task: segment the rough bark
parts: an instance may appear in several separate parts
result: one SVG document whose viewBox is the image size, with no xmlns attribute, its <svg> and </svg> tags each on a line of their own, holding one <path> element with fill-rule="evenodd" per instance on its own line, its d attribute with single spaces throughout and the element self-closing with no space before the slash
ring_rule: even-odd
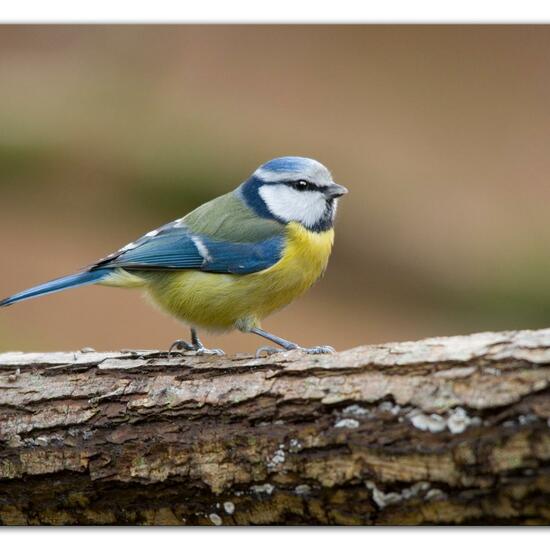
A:
<svg viewBox="0 0 550 550">
<path fill-rule="evenodd" d="M 174 356 L 152 351 L 0 354 L 0 522 L 4 524 L 495 524 L 550 524 L 550 330 L 478 334 L 357 348 L 329 356 L 305 356 L 296 351 L 259 359 L 246 356 L 231 358 Z"/>
</svg>

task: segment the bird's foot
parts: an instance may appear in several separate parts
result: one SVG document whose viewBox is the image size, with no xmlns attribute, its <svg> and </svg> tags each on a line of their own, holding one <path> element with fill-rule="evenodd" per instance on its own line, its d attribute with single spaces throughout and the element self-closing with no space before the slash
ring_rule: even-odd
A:
<svg viewBox="0 0 550 550">
<path fill-rule="evenodd" d="M 201 346 L 201 347 L 195 349 L 196 355 L 203 356 L 210 356 L 212 355 L 221 356 L 225 355 L 225 352 L 219 348 L 209 349 Z"/>
<path fill-rule="evenodd" d="M 196 355 L 201 356 L 206 356 L 215 355 L 220 356 L 225 355 L 224 351 L 220 349 L 211 349 L 205 348 L 202 344 L 198 345 L 193 344 L 182 340 L 176 340 L 170 347 L 168 351 L 168 357 L 170 358 L 173 352 L 173 351 L 180 352 L 187 352 L 185 351 L 195 352 Z"/>
<path fill-rule="evenodd" d="M 264 346 L 257 349 L 256 354 L 257 358 L 261 357 L 264 353 L 268 356 L 278 353 L 297 350 L 303 352 L 307 354 L 330 354 L 335 352 L 334 348 L 330 346 L 317 346 L 309 348 L 306 348 L 296 345 L 295 346 L 286 348 L 276 348 L 268 346 Z"/>
<path fill-rule="evenodd" d="M 194 351 L 195 347 L 191 344 L 183 340 L 179 339 L 175 341 L 174 341 L 170 347 L 169 346 L 168 354 L 168 358 L 171 358 L 173 351 L 179 352 L 182 351 Z"/>
</svg>

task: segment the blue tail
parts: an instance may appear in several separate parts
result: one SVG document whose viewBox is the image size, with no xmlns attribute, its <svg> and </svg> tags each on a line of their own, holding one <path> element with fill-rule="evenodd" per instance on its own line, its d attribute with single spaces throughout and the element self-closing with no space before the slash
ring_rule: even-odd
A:
<svg viewBox="0 0 550 550">
<path fill-rule="evenodd" d="M 78 287 L 99 282 L 107 276 L 112 271 L 109 269 L 96 269 L 98 270 L 86 271 L 62 277 L 34 287 L 13 295 L 5 299 L 0 301 L 0 307 L 11 305 L 18 302 L 45 295 L 61 291 L 70 288 Z"/>
</svg>

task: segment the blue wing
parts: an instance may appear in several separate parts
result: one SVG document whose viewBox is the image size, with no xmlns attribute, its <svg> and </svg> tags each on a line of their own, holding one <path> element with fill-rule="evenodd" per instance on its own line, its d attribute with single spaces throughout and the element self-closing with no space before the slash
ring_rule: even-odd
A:
<svg viewBox="0 0 550 550">
<path fill-rule="evenodd" d="M 284 228 L 281 224 L 258 217 L 243 204 L 232 192 L 203 205 L 185 217 L 148 233 L 136 241 L 97 262 L 81 272 L 54 280 L 27 290 L 0 301 L 0 308 L 17 302 L 67 289 L 101 282 L 110 278 L 113 269 L 120 268 L 127 270 L 166 270 L 193 269 L 216 273 L 247 274 L 267 269 L 280 260 L 285 245 Z"/>
<path fill-rule="evenodd" d="M 99 262 L 92 268 L 117 267 L 129 270 L 149 270 L 196 269 L 207 272 L 243 274 L 256 272 L 270 267 L 281 258 L 284 245 L 284 236 L 278 235 L 256 242 L 233 242 L 217 239 L 198 233 L 194 233 L 179 222 L 174 222 L 149 233 Z"/>
</svg>

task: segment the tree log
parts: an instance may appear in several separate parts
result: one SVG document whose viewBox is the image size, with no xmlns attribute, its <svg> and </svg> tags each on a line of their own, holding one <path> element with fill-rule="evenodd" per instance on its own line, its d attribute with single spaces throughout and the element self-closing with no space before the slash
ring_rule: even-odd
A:
<svg viewBox="0 0 550 550">
<path fill-rule="evenodd" d="M 296 351 L 266 357 L 198 357 L 192 354 L 170 356 L 158 351 L 27 353 L 0 353 L 0 524 L 203 524 L 208 525 L 289 524 L 550 524 L 550 329 L 535 331 L 489 333 L 360 347 L 328 356 L 308 356 Z"/>
</svg>

